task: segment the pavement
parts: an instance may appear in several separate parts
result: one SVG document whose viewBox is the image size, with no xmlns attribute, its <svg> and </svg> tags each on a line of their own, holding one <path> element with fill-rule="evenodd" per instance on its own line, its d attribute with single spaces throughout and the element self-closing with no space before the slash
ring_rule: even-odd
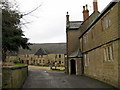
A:
<svg viewBox="0 0 120 90">
<path fill-rule="evenodd" d="M 97 80 L 92 79 L 84 76 L 68 75 L 61 71 L 53 71 L 41 70 L 38 68 L 29 67 L 29 73 L 28 77 L 23 86 L 23 90 L 25 88 L 111 88 L 115 89 L 113 87 L 107 84 L 101 82 Z"/>
</svg>

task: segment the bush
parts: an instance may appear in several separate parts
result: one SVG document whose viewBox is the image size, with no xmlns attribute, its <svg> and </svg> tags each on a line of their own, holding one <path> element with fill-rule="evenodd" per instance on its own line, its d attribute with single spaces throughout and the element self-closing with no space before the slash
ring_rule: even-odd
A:
<svg viewBox="0 0 120 90">
<path fill-rule="evenodd" d="M 13 63 L 18 64 L 16 63 L 20 63 L 20 61 L 18 60 L 13 60 Z"/>
<path fill-rule="evenodd" d="M 43 67 L 49 67 L 49 65 L 43 65 Z"/>
</svg>

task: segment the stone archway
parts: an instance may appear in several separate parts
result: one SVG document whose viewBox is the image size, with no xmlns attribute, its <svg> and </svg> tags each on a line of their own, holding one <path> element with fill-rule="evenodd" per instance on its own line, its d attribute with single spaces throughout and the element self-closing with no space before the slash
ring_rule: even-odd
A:
<svg viewBox="0 0 120 90">
<path fill-rule="evenodd" d="M 76 74 L 76 61 L 72 59 L 73 60 L 70 60 L 71 72 L 71 74 Z"/>
</svg>

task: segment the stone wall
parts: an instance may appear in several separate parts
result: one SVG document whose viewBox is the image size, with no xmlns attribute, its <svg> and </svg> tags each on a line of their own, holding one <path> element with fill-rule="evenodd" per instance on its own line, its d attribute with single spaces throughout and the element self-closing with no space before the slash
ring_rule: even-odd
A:
<svg viewBox="0 0 120 90">
<path fill-rule="evenodd" d="M 71 74 L 71 68 L 75 68 L 75 75 L 82 75 L 82 69 L 81 65 L 82 61 L 81 63 L 81 58 L 69 58 L 68 60 L 69 66 L 68 70 L 69 68 L 69 74 Z M 75 62 L 75 67 L 71 66 L 71 60 L 74 60 Z"/>
<path fill-rule="evenodd" d="M 112 43 L 113 45 L 113 52 L 114 50 L 113 55 L 114 58 L 111 60 L 105 60 L 104 57 L 104 46 L 100 48 L 98 48 L 87 53 L 87 63 L 84 57 L 85 64 L 84 71 L 84 73 L 85 75 L 99 80 L 112 85 L 116 87 L 118 87 L 118 78 L 119 80 L 118 75 L 118 41 Z"/>
<path fill-rule="evenodd" d="M 13 62 L 14 60 L 18 60 L 18 57 L 16 56 L 7 56 L 6 59 L 8 62 Z"/>
<path fill-rule="evenodd" d="M 44 55 L 40 56 L 42 55 L 27 54 L 21 55 L 22 54 L 18 55 L 18 59 L 22 62 L 20 63 L 23 63 L 31 65 L 47 65 L 51 64 L 56 61 L 60 66 L 64 66 L 65 60 L 65 54 L 60 53 L 58 54 L 52 54 Z"/>
<path fill-rule="evenodd" d="M 90 30 L 86 32 L 83 37 L 83 47 L 84 45 L 83 49 L 83 53 L 84 52 L 99 46 L 105 43 L 109 42 L 118 38 L 118 32 L 119 34 L 118 25 L 118 21 L 119 21 L 118 17 L 119 19 L 118 14 L 118 5 L 117 3 L 114 7 L 104 14 L 98 22 L 89 29 Z M 105 24 L 106 18 L 108 15 L 109 17 L 109 24 Z"/>
<path fill-rule="evenodd" d="M 26 78 L 27 78 L 28 72 L 28 66 L 5 66 L 4 68 L 3 66 L 2 73 L 2 88 L 21 88 L 23 84 L 24 83 Z"/>
<path fill-rule="evenodd" d="M 55 63 L 59 66 L 64 66 L 65 62 L 65 55 L 63 54 L 48 54 L 48 59 L 51 63 L 55 62 L 53 63 L 57 62 Z"/>
<path fill-rule="evenodd" d="M 120 90 L 120 53 L 119 53 L 118 53 L 118 59 L 119 57 L 118 64 L 118 80 L 119 86 L 118 86 Z M 119 2 L 118 11 L 119 11 L 118 14 L 118 35 L 120 39 L 120 4 Z M 119 39 L 118 45 L 119 45 L 118 49 L 119 50 L 117 51 L 120 52 L 120 40 Z"/>
<path fill-rule="evenodd" d="M 114 86 L 117 87 L 119 86 L 119 54 L 119 50 L 118 52 L 120 46 L 119 45 L 120 40 L 118 35 L 120 30 L 119 29 L 119 25 L 118 8 L 120 8 L 120 3 L 117 3 L 116 5 L 103 15 L 103 17 L 88 31 L 86 33 L 83 37 L 83 48 L 84 58 L 83 56 L 85 66 L 84 69 L 84 73 L 85 75 L 99 80 Z M 104 24 L 104 19 L 107 20 L 106 17 L 109 16 L 109 22 L 109 26 L 107 26 L 108 24 Z"/>
<path fill-rule="evenodd" d="M 79 48 L 79 40 L 80 30 L 68 30 L 67 33 L 67 51 L 68 57 L 70 55 Z"/>
</svg>

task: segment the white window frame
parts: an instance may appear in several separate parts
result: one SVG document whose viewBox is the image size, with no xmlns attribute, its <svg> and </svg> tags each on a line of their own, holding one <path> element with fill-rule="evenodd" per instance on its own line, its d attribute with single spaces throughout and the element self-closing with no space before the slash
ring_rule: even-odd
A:
<svg viewBox="0 0 120 90">
<path fill-rule="evenodd" d="M 84 58 L 84 62 L 85 66 L 87 66 L 86 61 L 87 63 L 87 55 L 85 53 Z"/>
<path fill-rule="evenodd" d="M 107 61 L 107 50 L 108 49 L 104 48 L 104 61 Z"/>
<path fill-rule="evenodd" d="M 85 65 L 86 67 L 89 66 L 89 59 L 88 54 L 85 54 L 84 57 Z"/>
<path fill-rule="evenodd" d="M 108 28 L 112 25 L 111 22 L 111 20 L 109 12 L 103 17 L 102 22 L 103 31 L 104 30 Z"/>
<path fill-rule="evenodd" d="M 105 17 L 105 20 L 106 30 L 109 26 L 109 18 L 107 14 Z"/>
<path fill-rule="evenodd" d="M 110 46 L 104 47 L 104 61 L 110 61 L 114 59 L 114 55 L 113 52 L 114 54 L 113 49 L 113 45 L 108 45 Z"/>
<path fill-rule="evenodd" d="M 113 53 L 113 46 L 111 44 L 110 49 L 110 58 L 112 61 L 114 56 Z"/>
<path fill-rule="evenodd" d="M 87 40 L 86 42 L 86 34 L 84 37 L 84 42 L 86 45 Z"/>
</svg>

